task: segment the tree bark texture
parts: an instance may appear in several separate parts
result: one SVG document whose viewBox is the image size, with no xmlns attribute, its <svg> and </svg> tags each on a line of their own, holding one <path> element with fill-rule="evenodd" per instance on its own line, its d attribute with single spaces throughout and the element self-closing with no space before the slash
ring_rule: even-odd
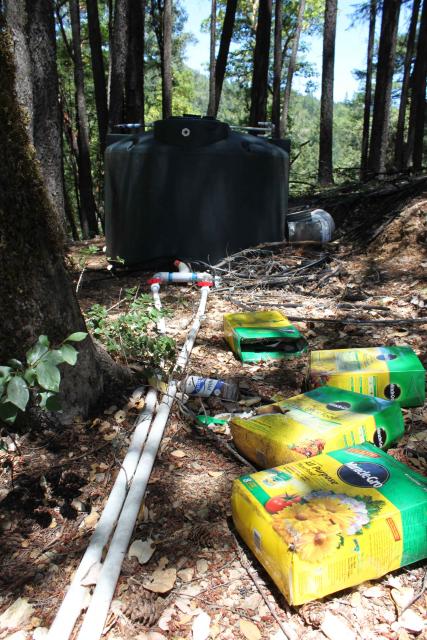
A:
<svg viewBox="0 0 427 640">
<path fill-rule="evenodd" d="M 33 96 L 31 60 L 27 42 L 27 26 L 28 22 L 26 6 L 26 0 L 6 0 L 5 9 L 6 20 L 12 35 L 15 66 L 16 70 L 15 79 L 15 87 L 19 103 L 23 108 L 25 113 L 25 117 L 24 121 L 30 141 L 33 142 Z"/>
<path fill-rule="evenodd" d="M 282 33 L 283 11 L 282 0 L 275 0 L 274 36 L 273 71 L 273 85 L 272 108 L 272 114 L 273 134 L 276 138 L 280 138 L 280 117 L 281 95 L 282 63 Z"/>
<path fill-rule="evenodd" d="M 408 131 L 408 138 L 406 156 L 406 166 L 412 166 L 414 170 L 419 171 L 422 167 L 425 127 L 426 95 L 427 55 L 427 0 L 423 0 L 423 4 L 418 37 L 416 56 L 411 84 L 412 85 L 411 96 L 411 102 Z"/>
<path fill-rule="evenodd" d="M 333 184 L 333 101 L 335 46 L 337 10 L 337 0 L 326 0 L 324 24 L 323 45 L 322 82 L 321 100 L 320 123 L 319 152 L 319 180 L 320 184 Z"/>
<path fill-rule="evenodd" d="M 401 0 L 387 0 L 383 5 L 383 10 L 378 55 L 376 80 L 373 115 L 368 165 L 369 172 L 374 175 L 384 173 L 386 166 L 386 158 L 388 143 L 392 85 L 393 77 L 398 25 Z"/>
<path fill-rule="evenodd" d="M 60 226 L 65 230 L 67 225 L 65 213 L 63 168 L 62 161 L 62 125 L 59 101 L 59 93 L 58 76 L 56 62 L 56 45 L 54 11 L 53 0 L 27 0 L 28 30 L 28 42 L 31 62 L 33 93 L 33 138 L 38 160 L 40 161 L 42 173 L 48 193 L 58 217 Z"/>
<path fill-rule="evenodd" d="M 164 0 L 163 14 L 162 19 L 163 31 L 163 39 L 162 62 L 161 66 L 162 70 L 162 109 L 163 119 L 172 116 L 172 0 Z"/>
<path fill-rule="evenodd" d="M 292 41 L 292 45 L 288 68 L 285 88 L 284 92 L 283 107 L 280 126 L 280 136 L 283 137 L 286 131 L 288 118 L 293 76 L 295 72 L 298 50 L 306 3 L 305 0 L 300 0 L 298 10 L 296 29 Z"/>
<path fill-rule="evenodd" d="M 28 115 L 28 134 L 35 148 L 47 189 L 58 218 L 58 223 L 64 232 L 67 226 L 63 193 L 64 187 L 62 165 L 62 134 L 56 61 L 56 48 L 53 0 L 9 0 L 7 7 L 7 19 L 12 30 L 15 43 L 15 57 L 17 73 L 16 78 L 18 99 Z"/>
<path fill-rule="evenodd" d="M 125 86 L 126 64 L 128 52 L 128 48 L 129 0 L 116 0 L 115 7 L 112 35 L 111 52 L 111 68 L 110 87 L 109 110 L 109 119 L 110 131 L 114 125 L 123 122 L 124 110 Z"/>
<path fill-rule="evenodd" d="M 57 228 L 56 216 L 46 192 L 38 166 L 24 126 L 24 116 L 18 104 L 14 90 L 14 72 L 10 38 L 0 14 L 0 133 L 2 141 L 0 148 L 0 241 L 2 248 L 0 256 L 0 294 L 5 312 L 1 316 L 0 362 L 4 363 L 12 357 L 23 359 L 26 352 L 40 334 L 47 334 L 52 343 L 57 344 L 72 332 L 87 330 L 75 296 L 72 284 L 65 267 L 62 251 L 62 238 Z M 79 357 L 75 367 L 64 366 L 60 388 L 65 418 L 84 413 L 98 401 L 106 380 L 93 341 L 89 337 L 78 345 Z"/>
<path fill-rule="evenodd" d="M 249 121 L 250 126 L 258 126 L 258 122 L 265 122 L 267 115 L 268 72 L 269 65 L 270 37 L 272 14 L 272 0 L 259 0 L 258 21 L 256 32 L 256 38 L 254 51 L 250 114 Z"/>
<path fill-rule="evenodd" d="M 83 66 L 81 50 L 80 29 L 80 17 L 78 0 L 69 0 L 72 35 L 75 90 L 77 129 L 78 151 L 79 186 L 81 210 L 82 230 L 84 238 L 94 237 L 98 232 L 95 201 L 93 194 L 93 185 L 91 169 L 91 161 L 89 149 L 88 121 L 86 107 Z"/>
<path fill-rule="evenodd" d="M 100 28 L 97 0 L 86 0 L 89 39 L 91 54 L 91 61 L 94 85 L 99 139 L 101 154 L 105 149 L 106 136 L 108 128 L 108 110 L 106 81 L 103 54 L 102 51 L 102 40 Z"/>
<path fill-rule="evenodd" d="M 216 61 L 215 57 L 216 43 L 216 0 L 211 0 L 211 9 L 210 32 L 210 55 L 209 78 L 209 98 L 207 112 L 208 116 L 216 116 L 215 107 L 216 103 L 215 92 L 216 88 L 215 75 L 215 67 Z"/>
<path fill-rule="evenodd" d="M 375 40 L 375 33 L 377 6 L 377 0 L 371 0 L 370 4 L 369 23 L 369 29 L 367 53 L 366 77 L 364 103 L 364 111 L 362 135 L 361 154 L 361 179 L 366 181 L 367 177 L 369 146 L 370 120 L 371 116 L 372 94 L 372 85 L 373 63 Z"/>
<path fill-rule="evenodd" d="M 144 72 L 145 20 L 145 0 L 132 0 L 129 6 L 129 43 L 126 76 L 126 122 L 141 123 L 144 127 Z"/>
<path fill-rule="evenodd" d="M 229 50 L 234 28 L 237 4 L 237 0 L 227 0 L 226 8 L 217 58 L 216 62 L 215 71 L 215 116 L 217 115 L 221 97 L 223 83 L 226 69 Z"/>
<path fill-rule="evenodd" d="M 407 108 L 409 91 L 411 66 L 413 58 L 420 5 L 420 0 L 414 0 L 412 9 L 411 18 L 407 39 L 402 83 L 395 143 L 395 165 L 398 170 L 402 170 L 404 162 L 404 136 L 406 112 Z"/>
</svg>

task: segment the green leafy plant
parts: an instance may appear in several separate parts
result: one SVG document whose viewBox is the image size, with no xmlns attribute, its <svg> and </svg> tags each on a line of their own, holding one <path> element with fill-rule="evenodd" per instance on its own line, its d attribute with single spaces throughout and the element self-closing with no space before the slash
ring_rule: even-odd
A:
<svg viewBox="0 0 427 640">
<path fill-rule="evenodd" d="M 84 332 L 77 332 L 70 335 L 56 348 L 51 348 L 47 335 L 41 335 L 33 346 L 26 352 L 26 364 L 16 359 L 12 359 L 4 366 L 0 366 L 0 420 L 11 425 L 15 421 L 19 411 L 25 412 L 30 398 L 30 392 L 34 391 L 38 403 L 41 408 L 56 412 L 61 409 L 58 397 L 61 375 L 59 365 L 65 363 L 72 366 L 76 364 L 78 353 L 72 343 L 82 342 L 88 334 Z"/>
<path fill-rule="evenodd" d="M 112 318 L 108 316 L 108 311 L 104 306 L 97 304 L 93 305 L 87 313 L 87 324 L 94 336 L 102 342 L 108 352 L 127 361 L 142 361 L 149 368 L 157 368 L 161 362 L 173 361 L 175 356 L 175 342 L 167 336 L 159 334 L 156 329 L 156 323 L 168 313 L 157 310 L 154 306 L 151 296 L 146 294 L 138 295 L 137 287 L 125 290 L 124 302 L 128 307 L 127 311 L 118 316 Z"/>
</svg>

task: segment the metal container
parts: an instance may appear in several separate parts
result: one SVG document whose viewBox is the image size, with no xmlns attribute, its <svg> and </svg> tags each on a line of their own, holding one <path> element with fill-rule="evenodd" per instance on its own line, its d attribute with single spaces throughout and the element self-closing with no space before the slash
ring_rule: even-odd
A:
<svg viewBox="0 0 427 640">
<path fill-rule="evenodd" d="M 333 233 L 335 229 L 335 224 L 331 215 L 327 212 L 321 209 L 316 209 L 312 210 L 306 210 L 288 214 L 286 220 L 287 226 L 288 238 L 290 243 L 296 243 L 311 242 L 320 244 L 324 244 L 331 241 Z"/>
</svg>

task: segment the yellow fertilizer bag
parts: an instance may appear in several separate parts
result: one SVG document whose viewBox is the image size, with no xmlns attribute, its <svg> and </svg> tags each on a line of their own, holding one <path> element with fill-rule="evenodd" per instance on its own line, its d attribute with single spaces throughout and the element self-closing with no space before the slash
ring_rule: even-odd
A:
<svg viewBox="0 0 427 640">
<path fill-rule="evenodd" d="M 313 387 L 326 384 L 337 387 L 395 401 L 403 407 L 423 406 L 425 399 L 425 371 L 422 364 L 412 349 L 406 346 L 393 346 L 389 347 L 378 347 L 313 351 L 310 356 L 309 386 Z"/>
<path fill-rule="evenodd" d="M 262 408 L 265 413 L 247 419 L 235 418 L 231 420 L 230 426 L 236 448 L 248 459 L 265 468 L 283 464 L 322 453 L 365 442 L 371 442 L 381 448 L 388 448 L 392 442 L 401 437 L 404 432 L 404 422 L 401 409 L 396 403 L 333 387 L 325 386 Z"/>
<path fill-rule="evenodd" d="M 372 445 L 366 443 L 357 447 L 350 447 L 238 478 L 234 481 L 231 502 L 234 523 L 240 535 L 270 575 L 290 604 L 298 605 L 381 576 L 400 567 L 419 561 L 427 557 L 427 479 Z"/>
</svg>

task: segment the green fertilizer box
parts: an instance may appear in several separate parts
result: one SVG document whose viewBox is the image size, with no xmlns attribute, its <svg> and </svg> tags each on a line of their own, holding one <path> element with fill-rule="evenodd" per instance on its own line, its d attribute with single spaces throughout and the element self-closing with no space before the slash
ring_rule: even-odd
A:
<svg viewBox="0 0 427 640">
<path fill-rule="evenodd" d="M 271 310 L 241 313 L 230 313 L 224 315 L 224 337 L 237 357 L 244 362 L 254 362 L 275 359 L 287 359 L 298 356 L 307 351 L 307 342 L 299 332 L 279 310 Z"/>
</svg>

